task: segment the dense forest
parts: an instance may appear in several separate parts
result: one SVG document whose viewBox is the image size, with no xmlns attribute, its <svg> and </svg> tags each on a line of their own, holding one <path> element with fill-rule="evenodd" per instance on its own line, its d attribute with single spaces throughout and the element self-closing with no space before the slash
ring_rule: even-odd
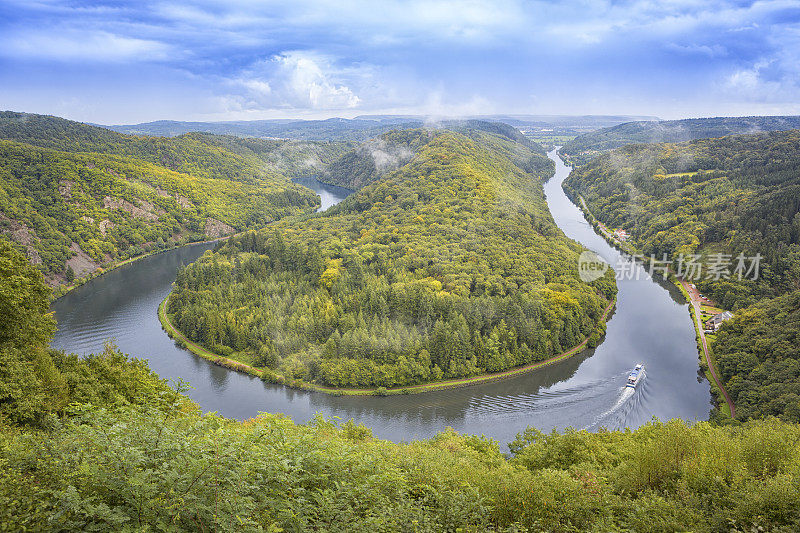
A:
<svg viewBox="0 0 800 533">
<path fill-rule="evenodd" d="M 313 211 L 319 200 L 312 191 L 290 182 L 290 178 L 314 175 L 350 148 L 346 143 L 285 141 L 272 139 L 245 139 L 193 133 L 175 138 L 131 136 L 54 117 L 2 111 L 0 119 L 0 142 L 0 232 L 9 236 L 47 276 L 49 283 L 56 285 L 93 272 L 102 266 L 185 242 L 213 238 L 250 228 L 260 227 L 288 215 Z"/>
<path fill-rule="evenodd" d="M 320 181 L 354 190 L 359 189 L 388 173 L 396 170 L 410 161 L 423 143 L 427 142 L 427 135 L 418 135 L 418 130 L 393 130 L 378 137 L 365 142 L 344 154 L 330 165 L 317 177 Z"/>
<path fill-rule="evenodd" d="M 800 294 L 800 130 L 735 136 L 676 144 L 632 145 L 610 152 L 577 169 L 565 182 L 564 188 L 574 199 L 582 195 L 594 215 L 608 226 L 625 228 L 642 254 L 661 258 L 664 254 L 673 259 L 675 271 L 680 271 L 679 257 L 699 256 L 697 263 L 705 266 L 697 287 L 724 308 L 733 310 L 738 317 L 722 328 L 713 348 L 728 389 L 737 403 L 739 418 L 776 413 L 792 421 L 800 421 L 800 327 L 797 317 L 797 300 Z M 738 257 L 750 258 L 761 255 L 758 276 L 737 274 Z M 719 257 L 730 261 L 718 275 L 711 275 L 708 269 Z"/>
<path fill-rule="evenodd" d="M 99 266 L 112 261 L 136 256 L 178 243 L 220 236 L 249 227 L 264 225 L 285 215 L 312 210 L 319 202 L 312 192 L 288 182 L 269 186 L 265 183 L 245 183 L 222 179 L 205 178 L 174 172 L 140 160 L 92 154 L 71 154 L 0 140 L 0 232 L 9 234 L 54 283 L 93 272 Z"/>
<path fill-rule="evenodd" d="M 560 153 L 571 163 L 578 165 L 586 163 L 596 156 L 607 151 L 627 145 L 639 143 L 660 143 L 667 142 L 674 143 L 706 138 L 716 138 L 730 135 L 774 131 L 782 131 L 800 128 L 800 116 L 753 116 L 751 117 L 724 117 L 659 121 L 639 121 L 626 123 L 605 128 L 579 135 L 563 146 Z"/>
<path fill-rule="evenodd" d="M 215 352 L 276 372 L 283 379 L 297 379 L 339 387 L 393 387 L 499 371 L 546 358 L 575 346 L 588 336 L 592 347 L 603 333 L 601 314 L 617 290 L 610 274 L 588 285 L 579 280 L 576 266 L 581 247 L 564 236 L 554 223 L 544 199 L 541 182 L 552 174 L 552 162 L 538 151 L 500 135 L 474 130 L 467 135 L 443 130 L 414 130 L 391 134 L 414 154 L 405 165 L 373 182 L 326 212 L 238 236 L 179 272 L 168 309 L 172 321 L 185 335 Z"/>
<path fill-rule="evenodd" d="M 320 418 L 299 426 L 284 416 L 266 414 L 242 423 L 203 413 L 180 392 L 186 389 L 179 382 L 173 390 L 141 361 L 129 359 L 110 347 L 100 354 L 84 358 L 47 348 L 55 323 L 48 312 L 49 292 L 40 274 L 8 241 L 0 239 L 0 359 L 0 528 L 7 531 L 144 530 L 195 531 L 612 531 L 796 531 L 800 524 L 800 427 L 773 419 L 726 426 L 654 421 L 634 431 L 589 433 L 584 431 L 544 434 L 530 427 L 509 444 L 510 455 L 503 455 L 496 441 L 446 431 L 428 441 L 397 444 L 372 438 L 370 430 L 351 421 L 338 423 Z"/>
<path fill-rule="evenodd" d="M 713 345 L 719 368 L 726 382 L 727 390 L 736 403 L 737 416 L 744 419 L 754 417 L 777 416 L 796 422 L 800 421 L 800 289 L 771 299 L 765 299 L 752 306 L 741 310 L 733 321 L 720 330 Z"/>
</svg>

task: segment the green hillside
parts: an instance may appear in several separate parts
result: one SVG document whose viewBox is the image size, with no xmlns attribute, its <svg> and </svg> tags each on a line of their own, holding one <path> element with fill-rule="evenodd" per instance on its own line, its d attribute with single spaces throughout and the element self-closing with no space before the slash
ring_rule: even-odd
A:
<svg viewBox="0 0 800 533">
<path fill-rule="evenodd" d="M 800 426 L 769 420 L 719 428 L 708 423 L 652 422 L 634 431 L 541 433 L 530 427 L 510 444 L 511 456 L 502 455 L 499 444 L 482 437 L 458 435 L 450 429 L 428 441 L 397 444 L 373 438 L 370 430 L 351 421 L 338 423 L 320 418 L 299 426 L 284 416 L 265 414 L 242 423 L 203 413 L 190 401 L 154 375 L 143 361 L 130 360 L 112 348 L 88 358 L 65 354 L 46 347 L 56 324 L 47 312 L 49 297 L 39 272 L 0 237 L 0 360 L 0 528 L 7 531 L 410 531 L 421 532 L 458 531 L 694 531 L 698 532 L 761 531 L 791 532 L 800 527 Z"/>
<path fill-rule="evenodd" d="M 426 130 L 413 129 L 391 131 L 361 144 L 341 156 L 330 164 L 317 178 L 327 183 L 356 190 L 407 164 L 431 137 Z M 479 141 L 485 137 L 485 133 L 492 134 L 493 143 L 498 149 L 502 149 L 513 162 L 526 171 L 532 173 L 545 172 L 550 169 L 548 160 L 538 156 L 544 156 L 545 152 L 542 147 L 531 141 L 515 128 L 503 123 L 474 120 L 464 121 L 445 121 L 438 125 L 447 130 L 458 132 Z"/>
<path fill-rule="evenodd" d="M 736 319 L 722 328 L 713 349 L 726 382 L 743 418 L 771 413 L 800 422 L 800 331 L 796 311 L 800 287 L 800 130 L 735 136 L 676 144 L 634 145 L 612 151 L 579 168 L 565 181 L 564 188 L 574 198 L 583 197 L 594 215 L 608 226 L 624 228 L 644 255 L 672 257 L 676 271 L 682 267 L 677 257 L 701 256 L 697 262 L 705 266 L 696 286 L 723 307 L 736 311 Z M 747 273 L 757 253 L 761 256 L 758 279 Z M 719 275 L 707 270 L 715 261 L 727 263 Z M 743 271 L 737 272 L 739 255 L 745 258 Z"/>
<path fill-rule="evenodd" d="M 89 154 L 71 154 L 0 140 L 0 230 L 26 250 L 31 261 L 38 265 L 54 285 L 68 276 L 89 274 L 102 264 L 140 255 L 175 243 L 217 237 L 247 228 L 260 226 L 287 215 L 311 210 L 318 204 L 313 192 L 287 182 L 270 186 L 265 182 L 243 183 L 229 180 L 199 177 L 170 171 L 156 165 L 131 158 Z"/>
<path fill-rule="evenodd" d="M 0 138 L 67 152 L 86 152 L 125 156 L 147 161 L 174 171 L 191 174 L 195 176 L 247 182 L 264 181 L 273 182 L 286 180 L 285 173 L 295 177 L 298 170 L 305 175 L 308 171 L 322 168 L 351 147 L 347 143 L 323 141 L 315 142 L 291 141 L 279 139 L 254 139 L 198 133 L 190 133 L 173 138 L 141 135 L 124 135 L 111 130 L 50 116 L 5 111 L 0 113 Z"/>
<path fill-rule="evenodd" d="M 347 143 L 290 141 L 275 139 L 251 139 L 195 133 L 173 138 L 134 136 L 54 117 L 12 112 L 0 112 L 0 232 L 10 237 L 47 276 L 49 284 L 58 285 L 95 272 L 101 267 L 177 244 L 222 236 L 249 228 L 257 228 L 290 214 L 311 212 L 318 203 L 314 193 L 290 182 L 292 178 L 314 176 L 351 147 Z"/>
<path fill-rule="evenodd" d="M 719 367 L 725 380 L 727 390 L 736 403 L 737 416 L 742 419 L 777 416 L 789 421 L 800 422 L 800 289 L 774 298 L 762 300 L 752 306 L 740 310 L 734 320 L 721 329 L 715 340 L 714 349 Z"/>
<path fill-rule="evenodd" d="M 552 174 L 552 162 L 527 147 L 489 133 L 472 130 L 471 137 L 444 130 L 418 130 L 392 134 L 416 146 L 416 152 L 404 166 L 367 185 L 327 212 L 304 219 L 278 223 L 267 229 L 239 236 L 180 272 L 168 307 L 173 323 L 191 339 L 220 354 L 275 371 L 278 379 L 298 379 L 339 387 L 392 387 L 498 371 L 548 358 L 574 346 L 590 335 L 594 344 L 602 333 L 601 314 L 616 290 L 610 276 L 588 285 L 578 279 L 576 264 L 582 247 L 565 237 L 552 220 L 540 183 Z M 516 161 L 535 172 L 526 172 Z"/>
<path fill-rule="evenodd" d="M 576 165 L 584 164 L 601 153 L 630 144 L 642 143 L 683 142 L 697 139 L 722 137 L 733 134 L 744 134 L 773 131 L 782 131 L 800 128 L 800 116 L 754 116 L 752 117 L 725 117 L 690 119 L 667 121 L 652 121 L 630 122 L 579 135 L 565 145 L 561 150 L 566 159 Z"/>
<path fill-rule="evenodd" d="M 427 143 L 430 138 L 426 130 L 395 130 L 363 143 L 344 154 L 330 164 L 318 177 L 321 181 L 350 189 L 356 190 L 405 165 L 412 159 L 421 146 Z"/>
<path fill-rule="evenodd" d="M 256 165 L 291 178 L 316 177 L 335 161 L 354 147 L 356 143 L 337 141 L 311 141 L 227 136 L 193 133 L 177 138 L 178 140 L 186 138 L 201 140 L 205 145 L 223 149 L 250 160 L 256 160 Z"/>
</svg>

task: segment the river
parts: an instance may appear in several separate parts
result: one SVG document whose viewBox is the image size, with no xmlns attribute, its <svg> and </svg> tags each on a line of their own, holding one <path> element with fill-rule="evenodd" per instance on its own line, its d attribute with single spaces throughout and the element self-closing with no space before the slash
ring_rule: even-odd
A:
<svg viewBox="0 0 800 533">
<path fill-rule="evenodd" d="M 59 326 L 52 346 L 77 353 L 98 352 L 106 341 L 113 340 L 125 353 L 148 360 L 152 369 L 166 379 L 182 378 L 195 387 L 187 394 L 206 411 L 214 411 L 231 418 L 245 419 L 263 412 L 283 413 L 302 424 L 318 413 L 343 420 L 352 418 L 371 428 L 376 436 L 398 442 L 429 437 L 450 427 L 464 433 L 485 435 L 506 444 L 529 425 L 546 431 L 570 426 L 581 429 L 637 427 L 655 416 L 664 419 L 678 417 L 688 420 L 707 419 L 711 404 L 709 384 L 698 372 L 698 357 L 688 307 L 675 287 L 650 280 L 640 265 L 633 268 L 640 279 L 620 279 L 618 303 L 607 324 L 607 334 L 600 346 L 538 371 L 498 382 L 423 394 L 382 397 L 343 397 L 300 391 L 264 383 L 258 379 L 219 367 L 176 346 L 162 330 L 155 311 L 169 291 L 178 266 L 190 263 L 214 245 L 198 244 L 151 256 L 102 275 L 61 298 L 52 304 Z M 597 253 L 613 266 L 622 255 L 599 237 L 561 190 L 561 184 L 570 171 L 552 152 L 548 155 L 556 161 L 556 175 L 544 185 L 549 205 L 557 224 L 566 234 Z M 636 389 L 624 389 L 625 375 L 638 361 L 646 364 L 647 375 Z M 341 200 L 346 193 L 312 180 L 302 184 L 329 196 L 324 208 Z"/>
</svg>

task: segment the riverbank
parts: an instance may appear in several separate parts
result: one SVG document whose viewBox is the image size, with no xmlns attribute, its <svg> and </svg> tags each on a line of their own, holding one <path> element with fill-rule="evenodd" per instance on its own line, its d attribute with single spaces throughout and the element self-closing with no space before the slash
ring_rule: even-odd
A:
<svg viewBox="0 0 800 533">
<path fill-rule="evenodd" d="M 324 393 L 333 395 L 362 396 L 383 396 L 403 394 L 413 394 L 457 388 L 497 381 L 531 372 L 564 360 L 585 350 L 591 335 L 587 336 L 581 343 L 562 353 L 542 361 L 500 372 L 482 374 L 470 377 L 416 385 L 390 388 L 348 389 L 327 387 L 299 380 L 288 380 L 283 376 L 268 370 L 260 369 L 210 351 L 189 339 L 172 324 L 166 311 L 169 295 L 160 304 L 158 310 L 159 321 L 169 337 L 175 340 L 179 345 L 192 353 L 223 367 L 257 377 L 267 382 L 278 384 L 297 389 Z M 600 319 L 600 324 L 605 324 L 609 313 L 613 309 L 616 299 L 608 303 Z"/>
<path fill-rule="evenodd" d="M 214 239 L 202 240 L 189 242 L 176 246 L 161 249 L 150 252 L 99 268 L 88 276 L 86 276 L 76 279 L 71 285 L 60 285 L 53 288 L 53 295 L 50 302 L 55 301 L 72 291 L 90 281 L 119 268 L 136 262 L 143 259 L 189 246 L 213 243 L 223 241 L 240 234 L 244 232 L 239 232 Z"/>
<path fill-rule="evenodd" d="M 180 245 L 157 250 L 102 267 L 100 267 L 95 271 L 89 275 L 76 279 L 71 285 L 59 285 L 53 288 L 53 294 L 51 301 L 57 300 L 75 289 L 96 278 L 123 266 L 130 264 L 145 258 L 171 251 L 188 246 L 206 244 L 220 242 L 242 234 L 248 231 L 262 229 L 260 228 L 250 228 L 224 236 L 212 239 L 201 240 L 185 243 Z M 314 213 L 307 213 L 310 215 Z"/>
<path fill-rule="evenodd" d="M 719 376 L 713 356 L 713 352 L 707 340 L 700 321 L 699 309 L 684 285 L 685 281 L 679 278 L 669 266 L 667 279 L 677 287 L 689 305 L 689 313 L 695 332 L 699 365 L 709 383 L 718 408 L 722 413 L 733 418 L 735 417 L 735 405 L 725 389 Z M 609 244 L 619 250 L 646 262 L 648 258 L 643 255 L 630 243 L 620 241 L 591 213 L 582 196 L 578 195 L 577 202 L 575 198 L 570 198 L 581 210 L 588 221 L 599 235 L 603 237 Z M 564 191 L 569 196 L 569 191 Z"/>
</svg>

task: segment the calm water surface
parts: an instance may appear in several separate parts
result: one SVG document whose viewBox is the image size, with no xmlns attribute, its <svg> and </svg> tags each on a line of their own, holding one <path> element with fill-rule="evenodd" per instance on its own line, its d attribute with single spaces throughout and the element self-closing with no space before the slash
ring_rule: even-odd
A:
<svg viewBox="0 0 800 533">
<path fill-rule="evenodd" d="M 321 205 L 317 210 L 318 212 L 323 211 L 338 203 L 344 198 L 353 192 L 352 190 L 345 188 L 321 182 L 314 178 L 298 178 L 291 181 L 309 188 L 315 191 L 320 197 L 321 201 Z"/>
<path fill-rule="evenodd" d="M 539 371 L 496 383 L 417 395 L 382 397 L 338 397 L 283 388 L 214 365 L 176 346 L 162 330 L 155 311 L 169 292 L 178 266 L 190 263 L 213 245 L 200 244 L 149 257 L 101 276 L 61 298 L 53 304 L 59 326 L 53 346 L 69 351 L 88 354 L 100 350 L 105 341 L 112 340 L 126 353 L 148 360 L 151 367 L 165 379 L 182 378 L 195 387 L 189 394 L 204 410 L 243 420 L 262 412 L 284 413 L 302 424 L 318 413 L 347 420 L 351 418 L 372 428 L 378 437 L 401 441 L 430 437 L 450 426 L 461 432 L 486 435 L 506 444 L 530 424 L 544 430 L 559 428 L 637 427 L 655 416 L 661 418 L 707 419 L 710 406 L 709 383 L 699 377 L 693 327 L 679 293 L 668 285 L 653 282 L 639 266 L 634 266 L 640 278 L 619 280 L 618 306 L 609 321 L 606 338 L 599 347 Z M 556 162 L 557 174 L 544 186 L 555 221 L 567 235 L 595 251 L 609 263 L 616 266 L 621 254 L 600 238 L 564 194 L 560 184 L 570 171 L 551 153 Z M 324 208 L 339 202 L 349 191 L 310 181 L 303 183 L 323 196 Z M 647 375 L 636 390 L 623 388 L 626 374 L 638 361 L 646 364 Z"/>
</svg>

